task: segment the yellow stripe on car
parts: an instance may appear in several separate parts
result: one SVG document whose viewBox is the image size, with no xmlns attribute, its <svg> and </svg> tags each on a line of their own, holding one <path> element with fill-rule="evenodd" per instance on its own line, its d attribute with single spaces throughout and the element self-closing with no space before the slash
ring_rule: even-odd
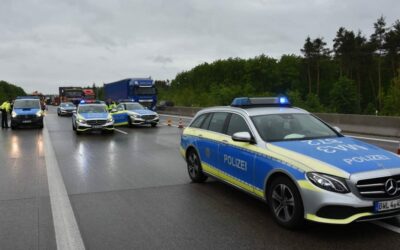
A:
<svg viewBox="0 0 400 250">
<path fill-rule="evenodd" d="M 304 217 L 307 219 L 313 221 L 322 223 L 339 224 L 348 224 L 362 217 L 373 215 L 373 214 L 369 212 L 365 212 L 363 213 L 359 213 L 349 217 L 345 219 L 332 219 L 322 218 L 312 214 L 308 214 Z"/>
</svg>

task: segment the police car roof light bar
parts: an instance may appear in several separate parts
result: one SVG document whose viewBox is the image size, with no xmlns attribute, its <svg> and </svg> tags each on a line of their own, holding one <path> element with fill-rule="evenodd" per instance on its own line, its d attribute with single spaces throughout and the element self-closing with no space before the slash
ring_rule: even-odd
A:
<svg viewBox="0 0 400 250">
<path fill-rule="evenodd" d="M 232 101 L 231 106 L 234 107 L 248 108 L 257 107 L 290 107 L 292 106 L 289 101 L 287 97 L 283 96 L 280 96 L 276 97 L 251 97 L 253 98 L 246 97 L 242 97 L 236 98 Z"/>
</svg>

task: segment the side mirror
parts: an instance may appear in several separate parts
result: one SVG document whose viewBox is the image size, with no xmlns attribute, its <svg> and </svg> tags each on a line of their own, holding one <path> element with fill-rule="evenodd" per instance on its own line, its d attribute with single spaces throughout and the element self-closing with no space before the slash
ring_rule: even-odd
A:
<svg viewBox="0 0 400 250">
<path fill-rule="evenodd" d="M 249 132 L 238 132 L 232 135 L 232 139 L 233 141 L 244 142 L 250 143 L 253 142 L 253 139 Z"/>
<path fill-rule="evenodd" d="M 113 108 L 112 110 L 111 108 L 111 113 L 113 113 L 117 112 L 117 109 Z"/>
<path fill-rule="evenodd" d="M 339 127 L 335 126 L 333 128 L 339 133 L 343 132 L 342 131 Z"/>
</svg>

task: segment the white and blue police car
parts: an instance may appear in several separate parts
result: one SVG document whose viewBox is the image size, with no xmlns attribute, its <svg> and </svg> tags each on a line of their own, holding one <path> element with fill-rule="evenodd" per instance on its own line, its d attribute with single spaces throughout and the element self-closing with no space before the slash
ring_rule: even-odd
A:
<svg viewBox="0 0 400 250">
<path fill-rule="evenodd" d="M 112 116 L 115 122 L 115 126 L 121 126 L 126 125 L 130 126 L 145 125 L 151 125 L 151 127 L 156 127 L 159 122 L 159 115 L 155 112 L 141 105 L 140 103 L 131 101 L 122 101 L 117 105 L 116 109 L 111 111 L 112 112 Z"/>
<path fill-rule="evenodd" d="M 100 103 L 86 103 L 82 101 L 78 106 L 77 110 L 73 113 L 72 120 L 72 127 L 74 131 L 78 134 L 87 131 L 97 131 L 113 133 L 114 131 L 114 121 L 111 115 L 107 110 L 107 105 Z"/>
<path fill-rule="evenodd" d="M 249 193 L 266 201 L 276 222 L 288 228 L 295 228 L 301 226 L 305 220 L 323 223 L 341 224 L 392 217 L 400 214 L 400 156 L 358 140 L 341 135 L 340 129 L 331 126 L 304 110 L 292 107 L 286 97 L 268 98 L 236 98 L 230 106 L 209 108 L 199 111 L 190 124 L 182 133 L 180 151 L 186 161 L 190 178 L 194 182 L 204 182 L 209 175 Z"/>
</svg>

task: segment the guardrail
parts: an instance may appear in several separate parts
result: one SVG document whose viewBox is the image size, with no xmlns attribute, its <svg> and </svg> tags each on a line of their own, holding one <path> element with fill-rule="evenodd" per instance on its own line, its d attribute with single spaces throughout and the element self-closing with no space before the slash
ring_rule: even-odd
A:
<svg viewBox="0 0 400 250">
<path fill-rule="evenodd" d="M 400 117 L 378 116 L 363 115 L 341 114 L 315 113 L 315 115 L 333 126 L 337 126 L 341 128 L 344 132 L 362 134 L 382 136 L 391 137 L 400 137 Z M 194 116 L 198 111 L 202 109 L 197 107 L 167 107 L 165 110 L 159 111 L 161 113 L 175 115 L 190 116 Z"/>
</svg>

